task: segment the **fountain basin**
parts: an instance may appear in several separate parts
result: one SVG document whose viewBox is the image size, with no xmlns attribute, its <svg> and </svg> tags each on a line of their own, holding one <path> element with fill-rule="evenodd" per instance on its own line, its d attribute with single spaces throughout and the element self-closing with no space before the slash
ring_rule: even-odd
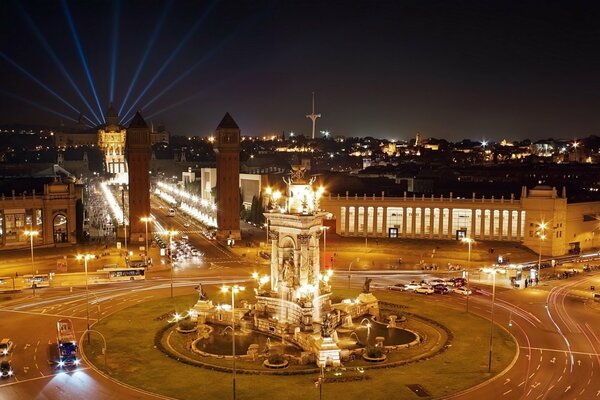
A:
<svg viewBox="0 0 600 400">
<path fill-rule="evenodd" d="M 276 341 L 269 336 L 259 332 L 245 329 L 241 330 L 236 329 L 235 336 L 236 355 L 246 355 L 251 345 L 257 344 L 259 353 L 266 353 L 272 350 L 281 353 L 296 356 L 301 356 L 301 350 L 297 347 L 288 343 L 282 344 L 281 341 Z M 232 356 L 232 336 L 231 329 L 224 326 L 215 325 L 211 325 L 212 331 L 210 335 L 200 338 L 193 343 L 194 350 L 207 354 L 218 356 Z"/>
</svg>

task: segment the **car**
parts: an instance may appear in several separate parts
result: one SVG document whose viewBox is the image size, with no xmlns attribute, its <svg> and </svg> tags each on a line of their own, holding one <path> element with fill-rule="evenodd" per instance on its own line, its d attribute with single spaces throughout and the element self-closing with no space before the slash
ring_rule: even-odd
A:
<svg viewBox="0 0 600 400">
<path fill-rule="evenodd" d="M 417 289 L 422 287 L 421 285 L 415 282 L 411 282 L 411 283 L 405 285 L 405 290 L 408 291 L 413 291 Z"/>
<path fill-rule="evenodd" d="M 445 281 L 441 279 L 434 279 L 428 282 L 430 286 L 442 285 L 446 285 L 446 281 Z"/>
<path fill-rule="evenodd" d="M 188 222 L 185 222 L 184 225 L 184 227 L 188 228 L 189 227 L 192 225 Z"/>
<path fill-rule="evenodd" d="M 388 286 L 388 290 L 399 291 L 406 291 L 407 289 L 407 285 L 399 283 L 394 285 Z"/>
<path fill-rule="evenodd" d="M 10 361 L 6 360 L 3 360 L 0 364 L 0 377 L 5 378 L 11 377 L 13 374 L 13 370 Z"/>
<path fill-rule="evenodd" d="M 464 286 L 459 287 L 453 289 L 454 293 L 460 294 L 463 295 L 471 295 L 472 293 L 471 289 L 468 288 Z"/>
<path fill-rule="evenodd" d="M 434 285 L 433 288 L 434 292 L 440 294 L 446 294 L 450 293 L 450 289 L 445 285 L 441 284 L 437 284 L 439 285 Z"/>
<path fill-rule="evenodd" d="M 464 286 L 468 283 L 466 278 L 456 277 L 454 278 L 448 279 L 446 282 L 447 285 L 457 287 Z"/>
<path fill-rule="evenodd" d="M 414 292 L 417 293 L 429 295 L 434 293 L 434 289 L 430 287 L 427 287 L 421 286 L 417 288 L 416 288 Z"/>
<path fill-rule="evenodd" d="M 10 339 L 6 338 L 5 338 L 0 341 L 0 354 L 4 356 L 9 354 L 11 351 L 13 347 L 13 343 Z"/>
</svg>

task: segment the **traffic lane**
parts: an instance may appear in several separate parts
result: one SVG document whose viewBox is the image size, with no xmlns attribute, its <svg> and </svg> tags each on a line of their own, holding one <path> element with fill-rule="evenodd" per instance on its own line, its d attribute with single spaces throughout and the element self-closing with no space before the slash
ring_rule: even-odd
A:
<svg viewBox="0 0 600 400">
<path fill-rule="evenodd" d="M 19 380 L 24 380 L 42 376 L 53 375 L 61 371 L 56 368 L 57 353 L 56 334 L 56 322 L 60 319 L 68 316 L 48 315 L 26 311 L 12 311 L 2 309 L 0 315 L 6 320 L 10 320 L 11 324 L 4 328 L 2 332 L 12 339 L 15 344 L 14 349 L 10 357 L 15 373 L 15 377 Z M 77 321 L 73 319 L 75 325 Z"/>
<path fill-rule="evenodd" d="M 154 395 L 129 388 L 110 380 L 91 369 L 80 368 L 69 372 L 61 372 L 51 376 L 41 377 L 0 385 L 0 398 L 7 399 L 28 400 L 32 399 L 49 400 L 80 399 L 110 399 L 129 400 L 164 399 L 165 397 Z"/>
<path fill-rule="evenodd" d="M 190 244 L 194 245 L 198 250 L 204 253 L 204 257 L 218 259 L 235 257 L 225 247 L 215 240 L 209 240 L 202 234 L 207 228 L 203 227 L 202 225 L 191 218 L 183 215 L 181 213 L 175 216 L 168 216 L 164 210 L 159 210 L 162 212 L 157 212 L 153 211 L 153 215 L 160 225 L 166 229 L 175 229 L 180 233 L 172 239 L 179 240 L 182 235 L 188 235 Z M 163 241 L 168 245 L 168 237 L 163 237 Z"/>
</svg>

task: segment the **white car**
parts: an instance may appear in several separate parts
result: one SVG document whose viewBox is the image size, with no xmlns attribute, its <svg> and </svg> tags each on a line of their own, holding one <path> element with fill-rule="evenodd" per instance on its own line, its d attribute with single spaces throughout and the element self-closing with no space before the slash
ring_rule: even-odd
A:
<svg viewBox="0 0 600 400">
<path fill-rule="evenodd" d="M 399 283 L 394 285 L 388 286 L 388 290 L 397 291 L 404 291 L 408 290 L 407 287 L 407 285 Z"/>
<path fill-rule="evenodd" d="M 441 285 L 446 285 L 447 283 L 447 282 L 441 279 L 434 279 L 428 282 L 430 286 Z"/>
<path fill-rule="evenodd" d="M 405 285 L 405 290 L 408 291 L 414 291 L 417 289 L 422 287 L 420 284 L 413 282 L 410 283 Z"/>
<path fill-rule="evenodd" d="M 425 287 L 421 286 L 416 289 L 415 288 L 415 293 L 425 294 L 427 295 L 432 294 L 434 293 L 434 289 L 430 287 Z"/>
<path fill-rule="evenodd" d="M 466 287 L 462 286 L 453 289 L 454 293 L 460 294 L 463 295 L 471 295 L 472 293 L 471 289 L 470 289 Z"/>
</svg>

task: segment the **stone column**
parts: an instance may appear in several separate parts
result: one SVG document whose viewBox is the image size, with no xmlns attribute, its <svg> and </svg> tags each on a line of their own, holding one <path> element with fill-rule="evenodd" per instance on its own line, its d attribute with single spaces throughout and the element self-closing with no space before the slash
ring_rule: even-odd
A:
<svg viewBox="0 0 600 400">
<path fill-rule="evenodd" d="M 298 243 L 300 250 L 299 258 L 300 263 L 295 265 L 299 266 L 297 274 L 298 280 L 298 285 L 302 286 L 309 283 L 308 277 L 309 275 L 309 268 L 311 268 L 311 262 L 309 248 L 311 235 L 303 235 L 298 235 Z"/>
<path fill-rule="evenodd" d="M 386 237 L 388 236 L 387 219 L 387 206 L 382 206 L 383 210 L 382 227 L 382 237 Z"/>
<path fill-rule="evenodd" d="M 429 207 L 429 213 L 430 217 L 429 222 L 429 237 L 431 240 L 434 236 L 433 231 L 434 233 L 434 208 Z"/>
<path fill-rule="evenodd" d="M 279 232 L 269 231 L 269 239 L 271 243 L 271 263 L 270 268 L 271 292 L 277 292 L 280 264 L 281 266 L 283 261 L 282 256 L 278 250 Z"/>
<path fill-rule="evenodd" d="M 448 234 L 447 238 L 452 239 L 454 238 L 455 233 L 453 227 L 453 208 L 449 208 L 448 211 Z"/>
</svg>

